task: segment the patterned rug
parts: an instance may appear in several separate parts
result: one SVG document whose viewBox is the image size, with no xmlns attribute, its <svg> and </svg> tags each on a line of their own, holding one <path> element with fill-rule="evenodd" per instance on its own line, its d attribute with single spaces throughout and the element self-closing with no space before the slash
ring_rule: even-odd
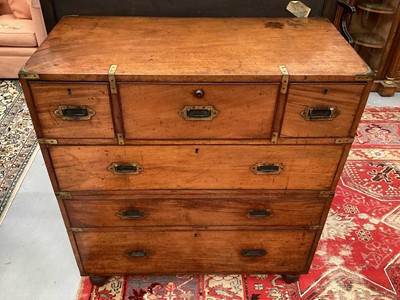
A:
<svg viewBox="0 0 400 300">
<path fill-rule="evenodd" d="M 9 208 L 27 171 L 37 149 L 37 142 L 29 114 L 22 91 L 18 81 L 14 80 L 5 80 L 0 82 L 0 226 L 4 219 Z"/>
<path fill-rule="evenodd" d="M 114 277 L 104 286 L 100 288 L 92 287 L 87 277 L 82 279 L 77 300 L 115 300 L 196 299 L 209 300 L 218 299 L 257 300 L 272 299 L 276 300 L 309 299 L 350 300 L 348 299 L 367 300 L 400 299 L 400 107 L 392 108 L 370 108 L 366 109 L 358 131 L 358 136 L 353 146 L 334 199 L 325 228 L 311 267 L 309 274 L 301 276 L 298 283 L 285 284 L 280 275 L 232 275 L 224 276 L 216 275 L 194 276 L 140 276 Z"/>
</svg>

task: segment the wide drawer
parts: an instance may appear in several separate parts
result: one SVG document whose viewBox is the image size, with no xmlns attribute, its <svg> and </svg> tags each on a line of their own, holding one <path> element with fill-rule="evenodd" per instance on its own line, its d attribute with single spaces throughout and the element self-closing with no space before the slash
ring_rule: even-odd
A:
<svg viewBox="0 0 400 300">
<path fill-rule="evenodd" d="M 115 138 L 109 95 L 108 84 L 104 83 L 50 83 L 30 82 L 30 86 L 37 112 L 42 128 L 44 136 L 48 138 Z"/>
<path fill-rule="evenodd" d="M 325 206 L 325 199 L 298 199 L 294 200 L 284 199 L 275 200 L 267 199 L 246 199 L 238 200 L 216 199 L 153 199 L 142 199 L 108 200 L 93 200 L 75 199 L 63 201 L 72 227 L 103 227 L 178 226 L 213 226 L 225 225 L 238 226 L 242 225 L 303 226 L 318 225 Z"/>
<path fill-rule="evenodd" d="M 361 97 L 365 84 L 290 84 L 281 132 L 281 137 L 346 137 L 350 135 L 350 131 Z"/>
<path fill-rule="evenodd" d="M 263 139 L 270 138 L 278 89 L 278 84 L 138 84 L 120 83 L 119 88 L 126 138 L 131 139 Z"/>
<path fill-rule="evenodd" d="M 202 145 L 198 146 L 182 145 L 180 146 L 55 146 L 49 147 L 51 157 L 60 189 L 66 191 L 91 190 L 123 190 L 146 189 L 310 189 L 329 190 L 343 151 L 343 146 L 339 145 L 319 146 L 288 146 L 232 145 L 228 146 L 214 145 Z"/>
<path fill-rule="evenodd" d="M 243 274 L 274 273 L 303 273 L 307 271 L 307 262 L 316 232 L 312 231 L 254 231 L 250 230 L 242 231 L 206 231 L 195 230 L 191 231 L 145 231 L 123 232 L 78 232 L 74 234 L 85 273 L 110 275 L 123 274 L 171 274 L 228 273 Z"/>
</svg>

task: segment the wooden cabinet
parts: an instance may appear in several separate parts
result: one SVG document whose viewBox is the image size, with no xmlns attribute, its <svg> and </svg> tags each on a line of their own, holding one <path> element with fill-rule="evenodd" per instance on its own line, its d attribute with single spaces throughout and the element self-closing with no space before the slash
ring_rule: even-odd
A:
<svg viewBox="0 0 400 300">
<path fill-rule="evenodd" d="M 375 82 L 372 89 L 383 96 L 393 96 L 396 91 L 400 91 L 400 75 L 399 71 L 400 65 L 400 0 L 351 0 L 349 3 L 355 7 L 356 12 L 349 20 L 349 31 L 353 39 L 353 46 L 364 60 L 369 64 L 376 74 Z"/>
<path fill-rule="evenodd" d="M 325 222 L 332 198 L 372 84 L 370 69 L 329 22 L 323 19 L 279 19 L 253 18 L 243 19 L 112 17 L 70 17 L 62 19 L 19 74 L 49 173 L 82 275 L 90 275 L 95 284 L 112 274 L 223 273 L 281 273 L 288 282 L 307 272 Z"/>
</svg>

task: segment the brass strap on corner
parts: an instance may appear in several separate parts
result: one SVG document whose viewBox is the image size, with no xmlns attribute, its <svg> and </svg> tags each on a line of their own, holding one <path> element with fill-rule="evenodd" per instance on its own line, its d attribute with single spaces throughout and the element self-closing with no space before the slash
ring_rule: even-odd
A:
<svg viewBox="0 0 400 300">
<path fill-rule="evenodd" d="M 350 138 L 351 137 L 347 138 L 339 138 L 335 139 L 335 144 L 352 144 L 354 140 L 354 138 Z"/>
<path fill-rule="evenodd" d="M 118 65 L 114 64 L 112 65 L 110 65 L 110 67 L 108 71 L 108 75 L 110 87 L 111 94 L 116 94 L 118 93 L 116 81 L 115 75 Z"/>
<path fill-rule="evenodd" d="M 367 70 L 365 73 L 360 74 L 356 74 L 355 79 L 357 81 L 366 81 L 373 80 L 375 78 L 376 74 L 369 66 Z"/>
<path fill-rule="evenodd" d="M 59 197 L 61 199 L 71 199 L 72 197 L 71 192 L 61 191 L 59 192 L 57 192 L 55 193 L 57 197 Z"/>
<path fill-rule="evenodd" d="M 281 94 L 286 94 L 287 92 L 289 81 L 289 74 L 287 69 L 285 65 L 280 65 L 279 68 L 282 74 L 281 86 L 280 91 Z"/>
<path fill-rule="evenodd" d="M 58 144 L 58 141 L 59 140 L 55 139 L 39 138 L 37 139 L 39 144 L 49 145 L 53 145 Z"/>
<path fill-rule="evenodd" d="M 38 74 L 27 71 L 25 67 L 26 67 L 26 64 L 24 64 L 24 65 L 19 71 L 19 78 L 24 79 L 31 79 L 29 80 L 36 79 L 40 79 L 40 76 Z"/>
</svg>

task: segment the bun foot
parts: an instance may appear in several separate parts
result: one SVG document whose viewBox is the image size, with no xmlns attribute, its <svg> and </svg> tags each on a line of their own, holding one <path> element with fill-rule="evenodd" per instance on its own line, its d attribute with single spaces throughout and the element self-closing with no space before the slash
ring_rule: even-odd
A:
<svg viewBox="0 0 400 300">
<path fill-rule="evenodd" d="M 102 276 L 95 276 L 91 275 L 90 277 L 89 275 L 89 279 L 92 285 L 101 286 L 103 286 L 106 282 L 108 279 L 108 277 Z"/>
<path fill-rule="evenodd" d="M 282 277 L 285 282 L 286 283 L 288 284 L 296 282 L 299 280 L 300 274 L 282 274 Z"/>
</svg>

